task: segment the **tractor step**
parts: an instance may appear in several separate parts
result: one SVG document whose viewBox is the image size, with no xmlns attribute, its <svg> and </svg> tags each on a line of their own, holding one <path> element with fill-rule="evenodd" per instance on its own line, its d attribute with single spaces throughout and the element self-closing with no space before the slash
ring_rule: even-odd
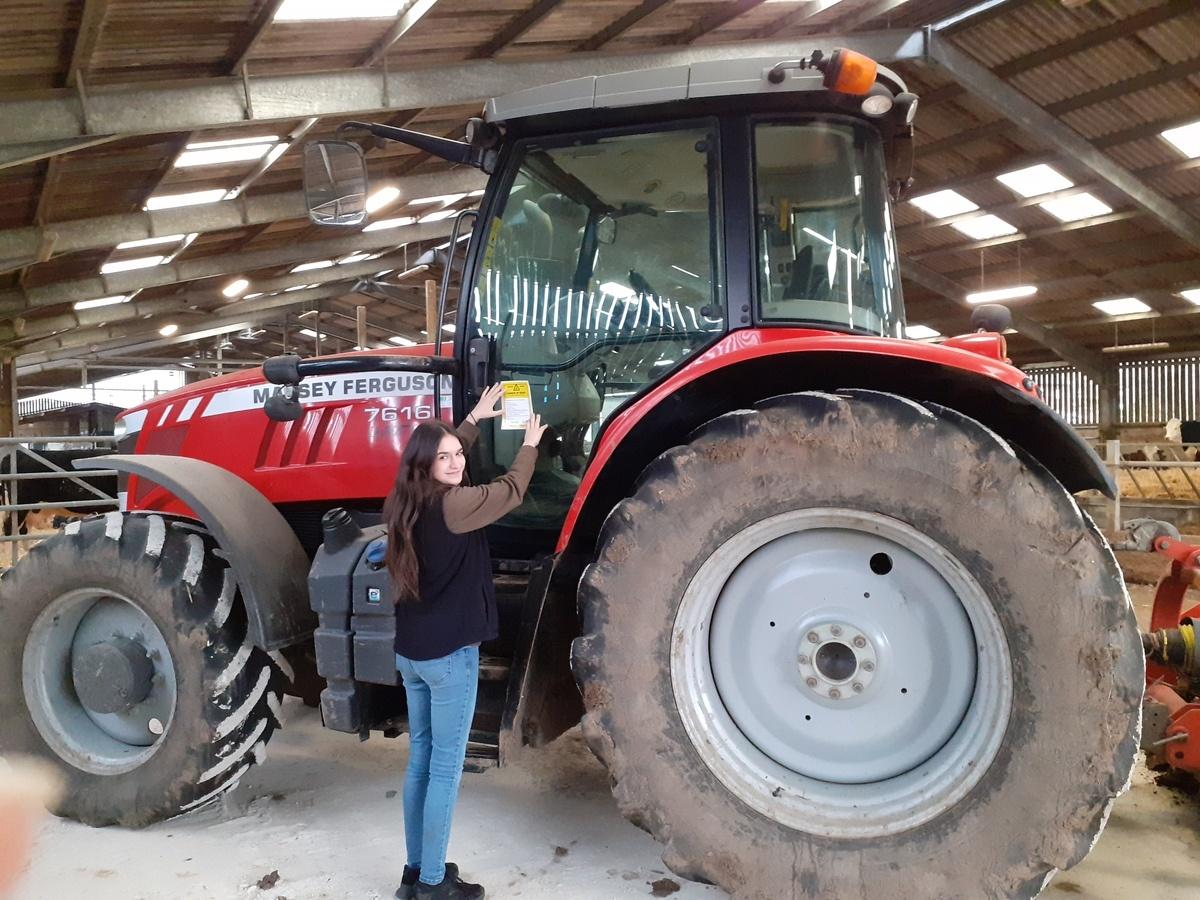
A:
<svg viewBox="0 0 1200 900">
<path fill-rule="evenodd" d="M 463 771 L 477 773 L 499 766 L 499 742 L 497 733 L 472 730 L 469 735 Z"/>
<path fill-rule="evenodd" d="M 484 681 L 506 681 L 510 671 L 510 661 L 501 657 L 484 655 L 480 659 L 480 667 L 479 680 Z"/>
</svg>

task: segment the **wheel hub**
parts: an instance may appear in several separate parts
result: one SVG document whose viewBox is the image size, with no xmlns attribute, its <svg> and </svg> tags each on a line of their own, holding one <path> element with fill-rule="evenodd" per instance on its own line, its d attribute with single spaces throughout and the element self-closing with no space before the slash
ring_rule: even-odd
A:
<svg viewBox="0 0 1200 900">
<path fill-rule="evenodd" d="M 842 621 L 816 625 L 806 630 L 797 650 L 797 666 L 804 683 L 805 692 L 816 698 L 836 701 L 864 693 L 874 680 L 877 669 L 878 652 L 869 635 L 848 623 Z"/>
<path fill-rule="evenodd" d="M 154 665 L 142 644 L 123 636 L 117 635 L 108 641 L 94 644 L 73 653 L 72 676 L 75 689 L 81 703 L 89 710 L 96 713 L 115 713 L 127 710 L 144 700 L 151 692 Z"/>
<path fill-rule="evenodd" d="M 52 600 L 35 620 L 26 639 L 22 662 L 22 684 L 31 718 L 48 745 L 63 759 L 80 770 L 106 775 L 117 774 L 137 768 L 155 752 L 170 727 L 176 705 L 176 677 L 169 647 L 161 630 L 139 604 L 112 591 L 84 587 L 66 593 Z"/>
</svg>

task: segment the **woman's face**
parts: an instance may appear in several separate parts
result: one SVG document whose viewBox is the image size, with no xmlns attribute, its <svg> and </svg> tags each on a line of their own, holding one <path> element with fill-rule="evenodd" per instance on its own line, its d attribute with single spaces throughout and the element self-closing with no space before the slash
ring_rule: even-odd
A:
<svg viewBox="0 0 1200 900">
<path fill-rule="evenodd" d="M 436 481 L 447 485 L 456 486 L 461 483 L 465 466 L 465 455 L 460 441 L 452 435 L 444 435 L 439 444 L 437 453 L 430 470 L 432 478 Z"/>
</svg>

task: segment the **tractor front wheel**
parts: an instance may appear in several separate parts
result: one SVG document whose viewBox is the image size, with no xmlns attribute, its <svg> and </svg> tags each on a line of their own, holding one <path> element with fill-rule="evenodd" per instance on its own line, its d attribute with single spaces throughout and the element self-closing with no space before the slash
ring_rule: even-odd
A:
<svg viewBox="0 0 1200 900">
<path fill-rule="evenodd" d="M 738 898 L 832 897 L 891 898 L 1031 897 L 1090 850 L 1114 798 L 1126 784 L 1137 747 L 1143 663 L 1137 628 L 1119 571 L 1102 537 L 1058 482 L 979 423 L 950 410 L 879 392 L 789 394 L 719 418 L 647 467 L 636 492 L 610 516 L 580 588 L 584 627 L 572 655 L 586 705 L 584 736 L 609 769 L 622 812 L 668 845 L 663 858 L 680 875 L 719 884 Z"/>
<path fill-rule="evenodd" d="M 234 786 L 252 763 L 263 760 L 266 742 L 278 725 L 281 677 L 268 656 L 250 643 L 234 576 L 208 533 L 194 524 L 157 515 L 112 514 L 70 524 L 65 532 L 36 545 L 0 582 L 0 753 L 24 753 L 52 761 L 65 776 L 66 789 L 55 813 L 93 825 L 142 826 L 206 804 Z"/>
</svg>

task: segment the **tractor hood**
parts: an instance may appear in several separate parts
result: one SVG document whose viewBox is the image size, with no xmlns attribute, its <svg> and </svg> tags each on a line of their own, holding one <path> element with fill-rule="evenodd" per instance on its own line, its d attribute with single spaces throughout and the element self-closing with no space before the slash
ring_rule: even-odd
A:
<svg viewBox="0 0 1200 900">
<path fill-rule="evenodd" d="M 165 425 L 168 419 L 186 421 L 194 415 L 207 398 L 219 395 L 228 397 L 230 392 L 237 391 L 247 394 L 252 402 L 261 394 L 261 399 L 257 404 L 260 409 L 267 395 L 262 395 L 262 390 L 273 391 L 264 377 L 260 366 L 206 379 L 157 396 L 148 401 L 126 409 L 117 416 L 115 430 L 117 439 L 124 439 L 137 434 L 145 428 Z M 367 355 L 404 356 L 433 356 L 434 344 L 421 344 L 411 347 L 361 351 L 324 355 L 320 359 L 334 359 Z M 304 395 L 303 400 L 321 398 Z M 352 393 L 345 395 L 346 399 L 356 396 Z"/>
<path fill-rule="evenodd" d="M 363 508 L 377 506 L 390 489 L 404 444 L 418 424 L 438 417 L 435 395 L 439 382 L 434 374 L 404 372 L 349 373 L 305 379 L 299 390 L 304 413 L 296 421 L 280 422 L 269 419 L 262 408 L 278 387 L 267 382 L 260 367 L 203 381 L 160 396 L 124 412 L 117 421 L 118 453 L 191 458 L 215 465 L 241 479 L 282 509 L 305 509 L 315 515 L 326 506 L 358 500 Z M 128 511 L 152 511 L 188 515 L 188 509 L 165 489 L 133 475 L 121 489 Z M 432 344 L 381 351 L 360 351 L 336 356 L 432 356 Z M 449 378 L 443 375 L 441 415 L 450 418 Z"/>
</svg>

